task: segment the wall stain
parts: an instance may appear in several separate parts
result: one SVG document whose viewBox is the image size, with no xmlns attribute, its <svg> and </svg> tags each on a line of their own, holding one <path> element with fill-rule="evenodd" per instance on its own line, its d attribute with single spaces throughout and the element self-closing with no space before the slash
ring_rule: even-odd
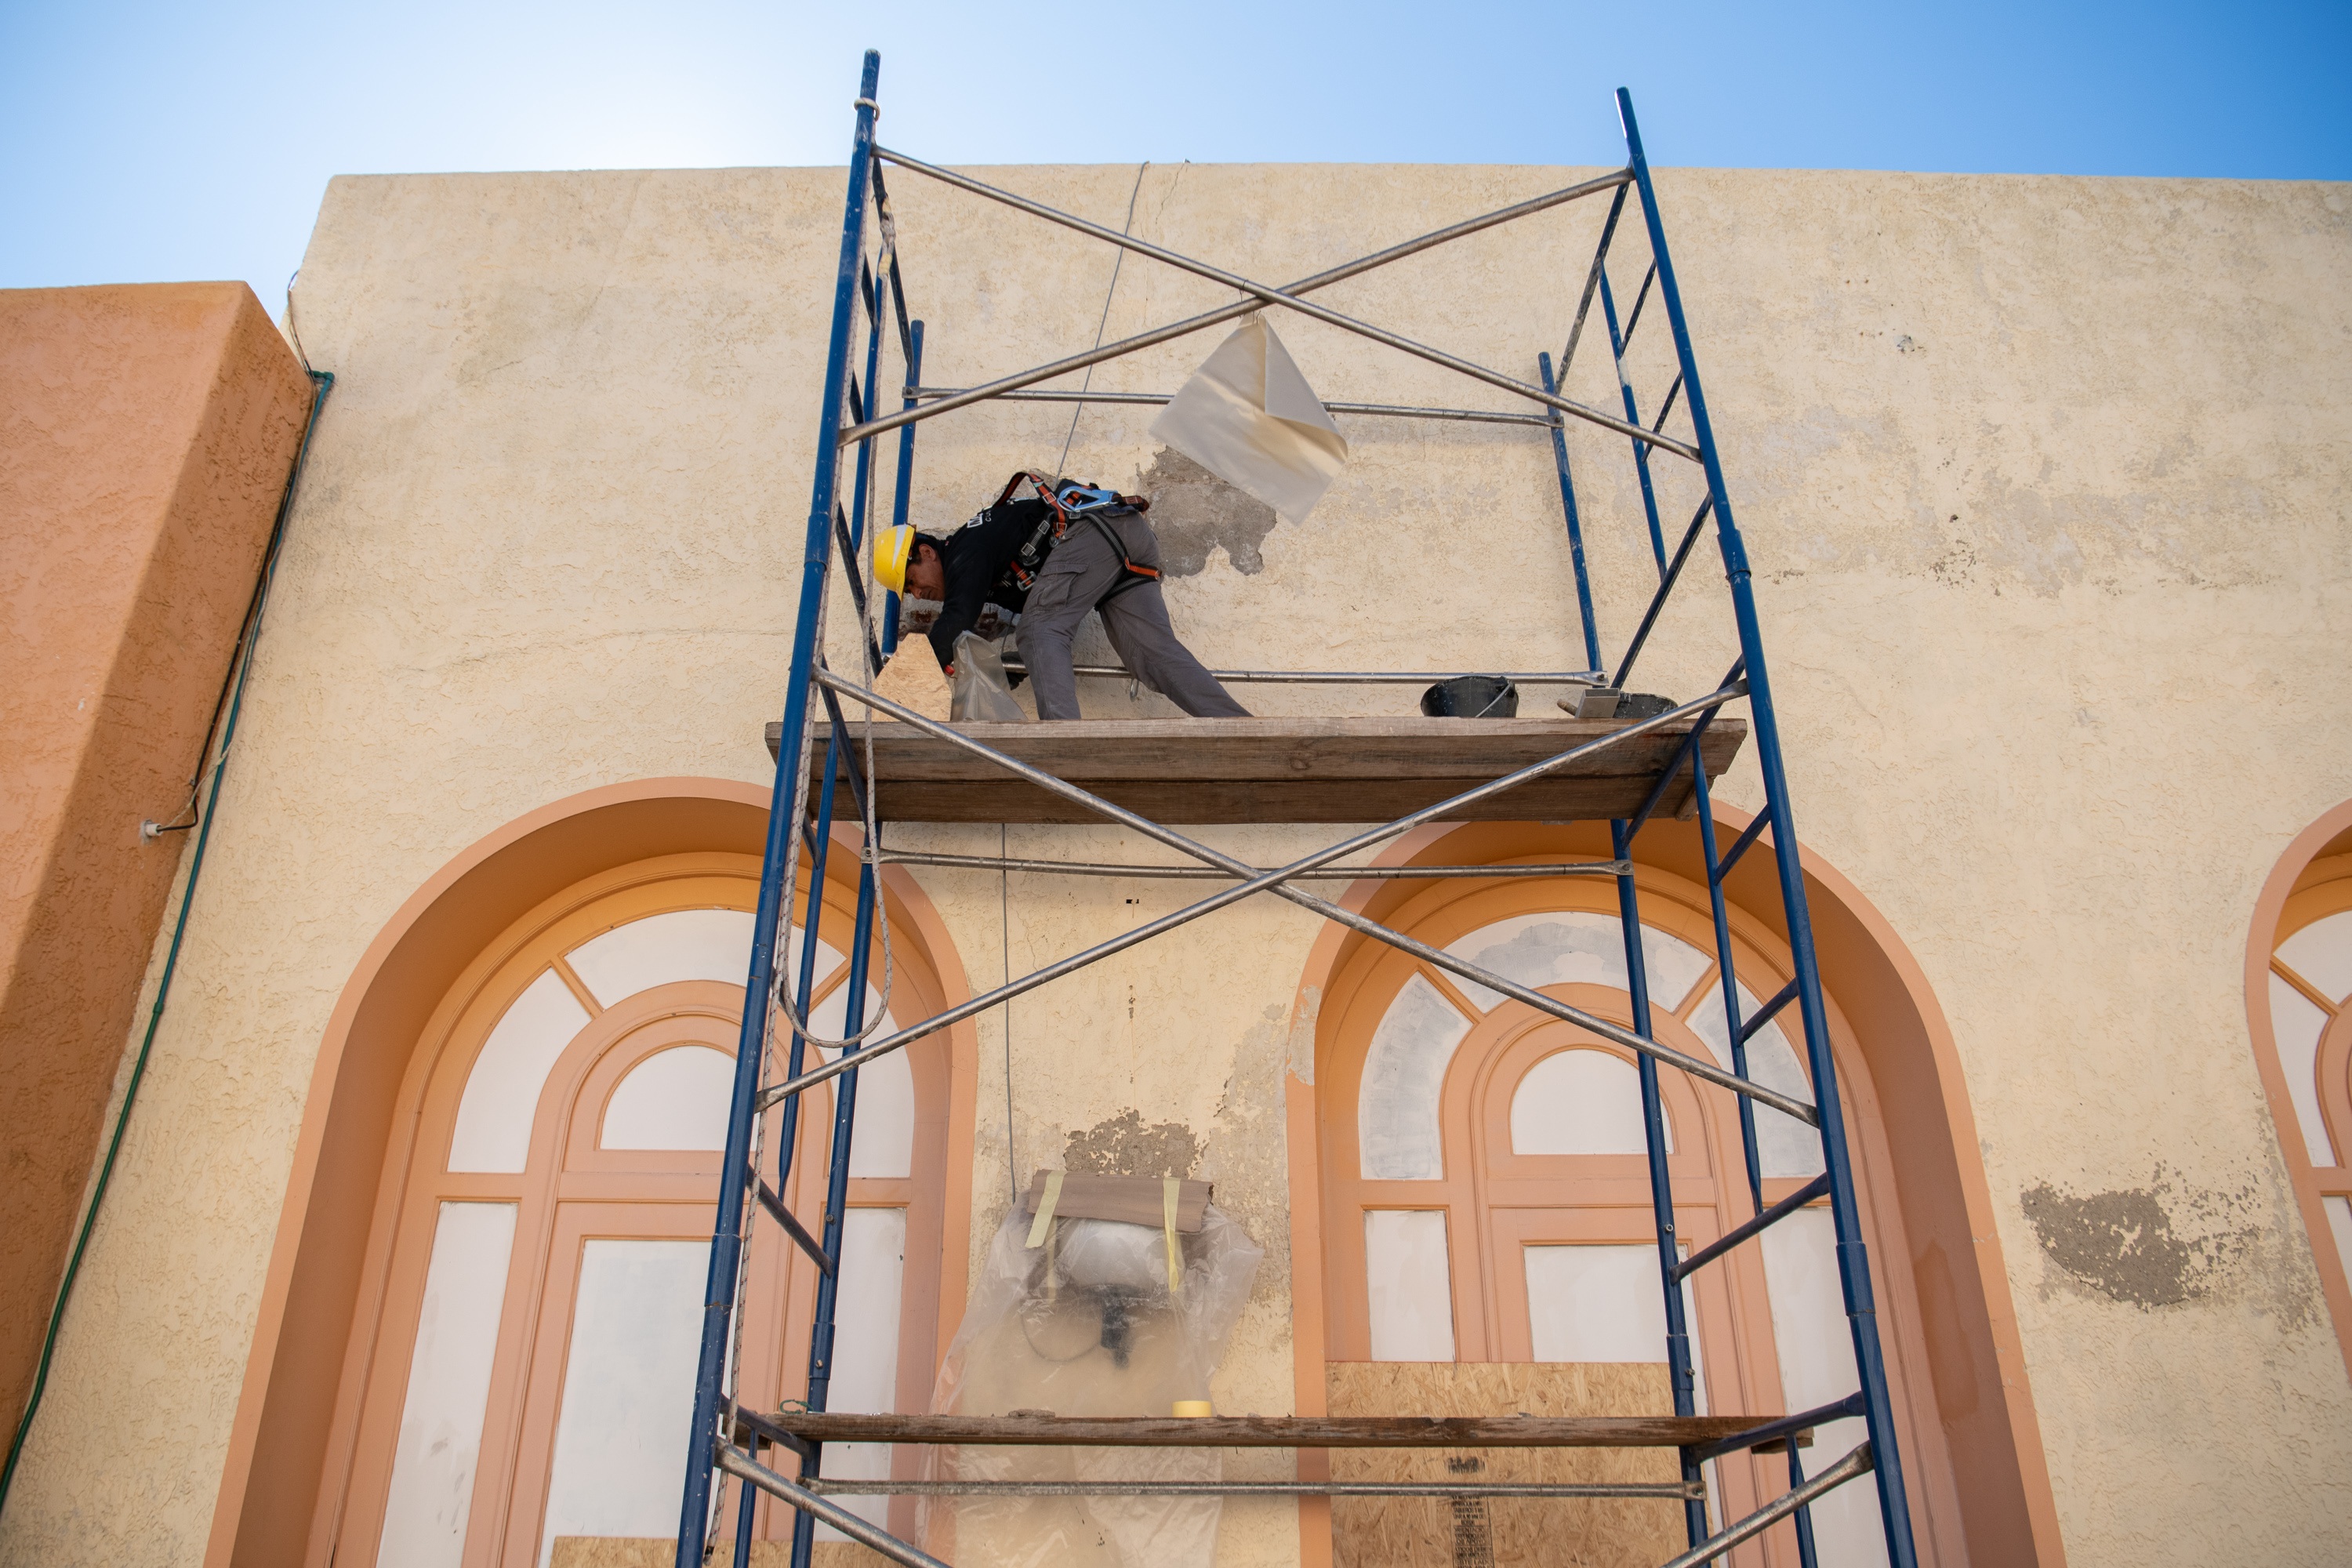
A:
<svg viewBox="0 0 2352 1568">
<path fill-rule="evenodd" d="M 1095 1174 L 1120 1174 L 1181 1178 L 1192 1175 L 1199 1162 L 1203 1145 L 1189 1128 L 1173 1121 L 1144 1126 L 1137 1110 L 1131 1109 L 1085 1130 L 1066 1133 L 1064 1165 L 1070 1172 Z"/>
<path fill-rule="evenodd" d="M 1160 546 L 1162 573 L 1170 578 L 1200 574 L 1215 549 L 1222 544 L 1236 571 L 1255 575 L 1264 569 L 1260 545 L 1278 521 L 1272 508 L 1225 482 L 1184 454 L 1163 447 L 1138 479 L 1135 489 L 1153 501 L 1149 516 Z"/>
<path fill-rule="evenodd" d="M 2070 1275 L 2113 1300 L 2149 1309 L 2203 1300 L 2231 1282 L 2262 1238 L 2260 1226 L 2229 1223 L 2257 1206 L 2253 1191 L 2180 1190 L 2160 1166 L 2149 1186 L 2078 1195 L 2063 1193 L 2043 1182 L 2021 1194 L 2021 1205 L 2043 1251 Z"/>
</svg>

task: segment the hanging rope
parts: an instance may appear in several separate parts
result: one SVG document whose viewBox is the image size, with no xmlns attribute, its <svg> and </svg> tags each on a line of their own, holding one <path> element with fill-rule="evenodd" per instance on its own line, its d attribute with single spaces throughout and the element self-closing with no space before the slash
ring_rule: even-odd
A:
<svg viewBox="0 0 2352 1568">
<path fill-rule="evenodd" d="M 1099 350 L 1107 327 L 1108 318 L 1126 252 L 1122 247 L 1116 253 L 1113 271 L 1093 347 Z M 1081 401 L 1075 407 L 1064 447 L 1055 468 L 1055 479 L 1066 478 L 1064 468 L 1078 421 L 1086 405 Z M 1144 174 L 1150 165 L 1148 160 L 1139 164 L 1122 231 L 1123 236 L 1131 234 L 1134 213 Z M 1093 367 L 1090 363 L 1082 383 L 1081 395 L 1090 388 Z"/>
</svg>

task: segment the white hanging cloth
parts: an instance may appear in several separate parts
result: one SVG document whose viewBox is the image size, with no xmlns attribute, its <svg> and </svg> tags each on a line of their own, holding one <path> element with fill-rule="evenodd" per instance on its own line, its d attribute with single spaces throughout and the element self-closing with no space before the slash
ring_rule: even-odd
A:
<svg viewBox="0 0 2352 1568">
<path fill-rule="evenodd" d="M 1349 445 L 1265 318 L 1254 312 L 1204 362 L 1150 426 L 1150 435 L 1273 508 L 1285 521 L 1303 522 L 1348 462 Z"/>
</svg>

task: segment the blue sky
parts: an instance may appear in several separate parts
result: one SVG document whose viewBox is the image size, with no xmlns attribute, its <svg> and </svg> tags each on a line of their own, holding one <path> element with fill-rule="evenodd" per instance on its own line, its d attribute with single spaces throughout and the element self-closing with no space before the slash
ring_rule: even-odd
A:
<svg viewBox="0 0 2352 1568">
<path fill-rule="evenodd" d="M 884 141 L 940 162 L 1334 161 L 1607 163 L 1620 156 L 1611 89 L 1632 88 L 1654 163 L 2341 180 L 2352 177 L 2352 4 L 1878 5 L 1834 3 L 1645 5 L 1329 3 L 898 5 L 887 8 L 680 0 L 663 5 L 367 4 L 71 5 L 0 1 L 0 288 L 244 277 L 276 312 L 328 178 L 338 173 L 840 163 L 861 49 L 883 50 Z"/>
</svg>

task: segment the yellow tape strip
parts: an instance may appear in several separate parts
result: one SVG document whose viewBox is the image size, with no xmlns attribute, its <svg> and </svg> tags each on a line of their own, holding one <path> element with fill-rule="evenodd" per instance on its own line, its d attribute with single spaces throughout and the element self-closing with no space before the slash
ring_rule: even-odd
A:
<svg viewBox="0 0 2352 1568">
<path fill-rule="evenodd" d="M 1026 1242 L 1026 1247 L 1034 1249 L 1043 1245 L 1048 1235 L 1064 1181 L 1064 1172 L 1048 1172 L 1042 1198 Z"/>
<path fill-rule="evenodd" d="M 1182 1272 L 1181 1253 L 1177 1237 L 1177 1223 L 1181 1182 L 1170 1177 L 1163 1182 L 1163 1234 L 1166 1248 L 1169 1286 L 1172 1297 L 1181 1293 Z"/>
</svg>

